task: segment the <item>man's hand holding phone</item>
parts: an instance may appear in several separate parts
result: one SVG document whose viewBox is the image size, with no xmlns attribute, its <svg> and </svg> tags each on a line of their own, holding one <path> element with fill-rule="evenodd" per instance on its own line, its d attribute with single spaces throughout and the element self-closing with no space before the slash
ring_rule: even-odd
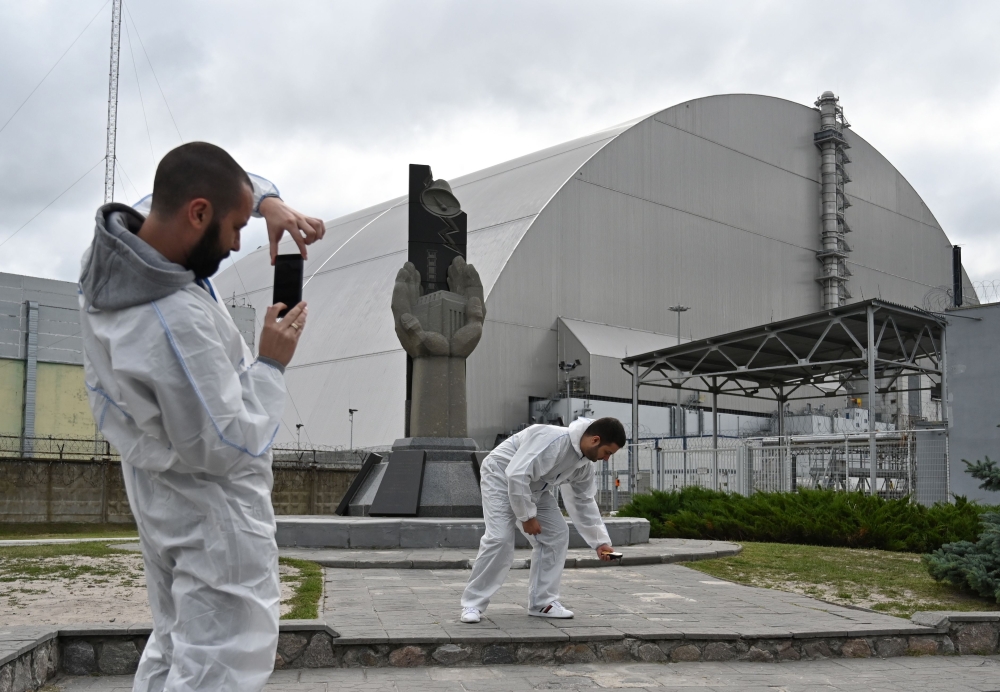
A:
<svg viewBox="0 0 1000 692">
<path fill-rule="evenodd" d="M 621 553 L 616 553 L 610 545 L 606 544 L 601 544 L 596 550 L 598 558 L 603 561 L 609 561 L 622 558 Z"/>
<path fill-rule="evenodd" d="M 307 315 L 307 307 L 305 302 L 300 302 L 279 321 L 278 315 L 285 307 L 283 303 L 274 304 L 268 308 L 265 315 L 258 354 L 287 366 L 291 360 L 305 326 Z"/>
<path fill-rule="evenodd" d="M 296 244 L 302 257 L 307 259 L 308 255 L 306 246 L 325 237 L 325 225 L 321 219 L 306 216 L 285 204 L 279 197 L 268 197 L 261 201 L 258 210 L 265 220 L 269 237 L 271 265 L 275 264 L 278 253 L 278 246 L 281 236 L 287 231 L 289 235 Z"/>
</svg>

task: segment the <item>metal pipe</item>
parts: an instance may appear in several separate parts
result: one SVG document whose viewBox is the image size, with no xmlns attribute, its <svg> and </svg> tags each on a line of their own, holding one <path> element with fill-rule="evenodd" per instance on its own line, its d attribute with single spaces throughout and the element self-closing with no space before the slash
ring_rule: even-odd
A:
<svg viewBox="0 0 1000 692">
<path fill-rule="evenodd" d="M 869 400 L 868 405 L 869 420 L 868 421 L 870 464 L 870 493 L 875 496 L 877 481 L 877 455 L 875 421 L 875 413 L 874 409 L 876 392 L 875 369 L 875 362 L 876 358 L 875 345 L 874 306 L 869 305 L 866 311 L 867 315 L 867 350 L 868 396 Z"/>
</svg>

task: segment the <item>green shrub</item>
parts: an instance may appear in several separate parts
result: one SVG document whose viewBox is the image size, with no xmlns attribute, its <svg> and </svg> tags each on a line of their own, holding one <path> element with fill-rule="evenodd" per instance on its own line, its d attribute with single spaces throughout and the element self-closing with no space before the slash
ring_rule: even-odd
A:
<svg viewBox="0 0 1000 692">
<path fill-rule="evenodd" d="M 981 533 L 977 541 L 963 540 L 947 544 L 922 558 L 930 574 L 936 580 L 945 580 L 962 589 L 1000 603 L 1000 513 L 986 512 L 980 517 Z M 967 467 L 966 471 L 975 478 L 984 481 L 979 487 L 986 490 L 1000 491 L 1000 470 L 995 462 L 986 457 L 985 462 L 977 461 L 974 465 L 963 459 Z"/>
<path fill-rule="evenodd" d="M 980 514 L 991 509 L 958 497 L 954 504 L 940 503 L 928 508 L 906 499 L 888 500 L 876 496 L 820 490 L 803 490 L 793 493 L 757 493 L 747 497 L 690 487 L 677 492 L 654 492 L 649 495 L 638 495 L 618 512 L 618 516 L 642 517 L 650 520 L 652 537 L 660 537 L 789 543 L 913 552 L 929 552 L 948 542 L 976 540 Z"/>
</svg>

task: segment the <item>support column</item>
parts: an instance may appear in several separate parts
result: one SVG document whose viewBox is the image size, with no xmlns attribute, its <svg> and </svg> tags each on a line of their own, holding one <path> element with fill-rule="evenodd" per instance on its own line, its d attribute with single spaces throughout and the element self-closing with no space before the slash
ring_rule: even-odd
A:
<svg viewBox="0 0 1000 692">
<path fill-rule="evenodd" d="M 945 430 L 945 472 L 946 492 L 945 501 L 952 502 L 951 485 L 950 442 L 951 414 L 949 400 L 947 365 L 946 327 L 941 331 L 941 357 L 940 361 L 941 379 L 941 409 L 943 422 Z"/>
<path fill-rule="evenodd" d="M 639 366 L 638 362 L 633 362 L 632 367 L 632 409 L 631 413 L 632 423 L 632 444 L 629 456 L 629 491 L 633 496 L 636 491 L 637 470 L 638 460 L 639 424 Z"/>
<path fill-rule="evenodd" d="M 876 358 L 874 316 L 874 308 L 870 305 L 867 309 L 867 355 L 868 391 L 868 407 L 869 419 L 868 423 L 870 464 L 870 494 L 875 495 L 877 487 L 877 450 L 874 407 L 876 394 L 875 367 Z"/>
<path fill-rule="evenodd" d="M 717 401 L 718 395 L 717 382 L 717 378 L 712 377 L 712 413 L 713 429 L 712 433 L 713 465 L 713 490 L 719 491 L 719 483 L 718 444 L 718 416 Z"/>
<path fill-rule="evenodd" d="M 783 388 L 779 388 L 778 395 L 778 435 L 779 439 L 778 443 L 782 456 L 780 468 L 780 482 L 782 490 L 790 489 L 791 483 L 785 483 L 786 469 L 789 469 L 789 447 L 785 429 L 785 421 L 784 412 L 786 399 L 783 394 Z"/>
<path fill-rule="evenodd" d="M 29 300 L 26 305 L 26 358 L 22 423 L 22 454 L 26 457 L 32 457 L 34 450 L 37 378 L 38 322 L 39 303 Z"/>
</svg>

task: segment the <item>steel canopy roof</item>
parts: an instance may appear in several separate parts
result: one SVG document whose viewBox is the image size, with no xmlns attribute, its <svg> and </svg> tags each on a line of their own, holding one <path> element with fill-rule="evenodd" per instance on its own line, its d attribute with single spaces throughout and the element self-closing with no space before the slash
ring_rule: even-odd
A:
<svg viewBox="0 0 1000 692">
<path fill-rule="evenodd" d="M 867 376 L 869 342 L 874 345 L 876 378 L 890 380 L 877 391 L 887 392 L 903 373 L 924 374 L 939 382 L 942 370 L 943 338 L 946 322 L 943 316 L 875 299 L 624 358 L 621 366 L 626 369 L 638 368 L 639 384 L 779 400 L 842 396 L 849 394 L 848 383 L 865 381 Z"/>
</svg>

